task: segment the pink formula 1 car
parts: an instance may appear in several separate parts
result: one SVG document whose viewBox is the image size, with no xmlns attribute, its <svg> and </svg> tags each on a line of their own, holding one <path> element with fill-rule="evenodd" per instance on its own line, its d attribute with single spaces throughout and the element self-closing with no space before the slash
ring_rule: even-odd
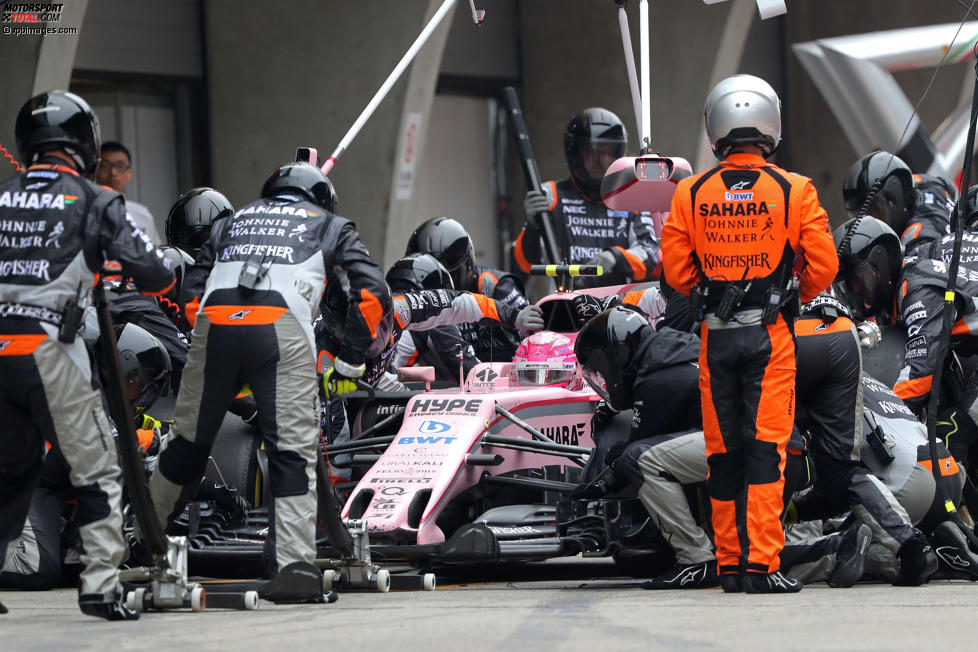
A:
<svg viewBox="0 0 978 652">
<path fill-rule="evenodd" d="M 568 500 L 569 490 L 602 472 L 604 451 L 630 434 L 628 420 L 603 432 L 598 447 L 591 437 L 591 418 L 599 398 L 582 380 L 572 348 L 578 326 L 572 305 L 576 292 L 559 292 L 540 301 L 549 330 L 533 335 L 521 344 L 513 363 L 483 363 L 472 369 L 462 387 L 429 391 L 409 399 L 398 432 L 387 437 L 363 439 L 328 448 L 329 454 L 355 452 L 354 461 L 372 463 L 349 494 L 341 516 L 366 524 L 374 558 L 426 564 L 538 559 L 579 554 L 625 558 L 656 556 L 663 547 L 639 502 L 630 498 L 595 501 Z"/>
</svg>

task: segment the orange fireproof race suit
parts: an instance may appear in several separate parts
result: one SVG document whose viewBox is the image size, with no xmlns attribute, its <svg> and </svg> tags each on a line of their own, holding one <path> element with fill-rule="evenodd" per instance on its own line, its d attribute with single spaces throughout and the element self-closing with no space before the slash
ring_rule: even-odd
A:
<svg viewBox="0 0 978 652">
<path fill-rule="evenodd" d="M 714 169 L 679 181 L 662 235 L 664 274 L 671 286 L 684 295 L 695 291 L 702 320 L 699 382 L 709 470 L 708 480 L 719 574 L 777 572 L 784 539 L 781 523 L 784 455 L 794 422 L 795 348 L 790 323 L 784 316 L 794 300 L 809 301 L 829 285 L 837 273 L 838 261 L 827 219 L 810 179 L 783 170 L 754 154 L 733 152 Z M 795 299 L 793 288 L 795 257 L 805 255 Z"/>
</svg>

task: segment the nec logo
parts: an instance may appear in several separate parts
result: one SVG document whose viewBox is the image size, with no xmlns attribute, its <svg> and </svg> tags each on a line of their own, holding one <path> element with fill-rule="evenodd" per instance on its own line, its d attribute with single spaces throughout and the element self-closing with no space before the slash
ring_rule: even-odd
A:
<svg viewBox="0 0 978 652">
<path fill-rule="evenodd" d="M 475 374 L 476 378 L 483 382 L 489 382 L 497 378 L 499 374 L 495 372 L 491 369 L 485 369 Z"/>
<path fill-rule="evenodd" d="M 416 437 L 401 437 L 396 443 L 400 445 L 407 444 L 431 444 L 446 445 L 450 444 L 458 438 L 456 437 L 444 437 L 440 436 L 432 437 L 427 437 L 420 436 Z"/>
<path fill-rule="evenodd" d="M 749 192 L 725 192 L 725 201 L 752 201 L 755 194 L 751 191 Z"/>
</svg>

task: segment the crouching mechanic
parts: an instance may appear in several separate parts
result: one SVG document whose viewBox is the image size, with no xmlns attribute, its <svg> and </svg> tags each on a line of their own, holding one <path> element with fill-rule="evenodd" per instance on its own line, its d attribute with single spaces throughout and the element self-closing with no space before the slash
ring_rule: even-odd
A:
<svg viewBox="0 0 978 652">
<path fill-rule="evenodd" d="M 821 294 L 803 308 L 802 315 L 794 323 L 798 371 L 796 385 L 797 423 L 810 437 L 809 453 L 813 463 L 816 480 L 812 489 L 801 502 L 796 503 L 799 520 L 813 520 L 827 518 L 851 509 L 857 519 L 871 528 L 875 539 L 887 547 L 900 560 L 900 572 L 892 579 L 896 585 L 918 585 L 924 583 L 937 569 L 937 559 L 926 537 L 913 527 L 906 511 L 883 482 L 860 463 L 865 437 L 873 441 L 879 433 L 863 428 L 862 360 L 858 334 L 845 306 L 831 295 Z"/>
<path fill-rule="evenodd" d="M 616 306 L 601 313 L 586 323 L 579 333 L 575 345 L 575 353 L 585 379 L 607 406 L 599 408 L 592 423 L 597 455 L 603 456 L 605 464 L 610 463 L 629 442 L 652 435 L 671 433 L 698 426 L 701 422 L 699 392 L 697 385 L 699 340 L 696 336 L 666 328 L 656 331 L 642 312 L 626 306 Z M 614 483 L 613 479 L 599 476 L 592 483 L 592 487 L 582 486 L 576 494 L 587 498 L 590 489 L 602 494 Z M 624 414 L 609 421 L 609 415 L 631 409 L 631 414 Z M 619 425 L 630 416 L 630 422 L 623 432 Z"/>
<path fill-rule="evenodd" d="M 906 327 L 908 336 L 903 364 L 893 390 L 918 417 L 922 415 L 929 399 L 934 374 L 943 360 L 939 358 L 939 343 L 943 336 L 943 316 L 948 267 L 944 261 L 950 260 L 954 235 L 920 245 L 906 259 L 896 233 L 881 221 L 871 217 L 861 217 L 847 222 L 834 231 L 840 262 L 838 288 L 863 317 L 875 316 L 880 324 L 901 323 Z M 978 256 L 970 252 L 978 243 L 978 235 L 967 231 L 962 234 L 963 243 L 954 303 L 954 321 L 950 336 L 950 348 L 960 355 L 971 355 L 978 351 L 978 314 L 974 300 L 978 294 Z M 978 436 L 978 379 L 973 376 L 956 405 L 941 407 L 942 413 L 938 421 L 938 435 L 969 478 L 974 478 Z M 973 491 L 965 490 L 965 502 L 972 513 L 978 513 L 978 502 Z"/>
<path fill-rule="evenodd" d="M 343 275 L 352 289 L 344 337 L 338 356 L 323 382 L 330 391 L 343 390 L 364 372 L 364 354 L 377 331 L 382 314 L 390 310 L 390 298 L 380 270 L 360 240 L 353 223 L 326 210 L 332 188 L 320 169 L 307 163 L 289 163 L 276 170 L 264 184 L 261 198 L 214 224 L 196 262 L 185 278 L 180 301 L 191 305 L 186 314 L 195 318 L 192 340 L 170 436 L 149 484 L 156 511 L 164 527 L 179 515 L 188 492 L 196 492 L 213 443 L 229 404 L 245 383 L 250 385 L 257 405 L 259 425 L 268 456 L 273 518 L 274 557 L 268 561 L 274 572 L 296 570 L 295 576 L 319 576 L 314 567 L 316 502 L 314 470 L 319 433 L 316 361 L 312 322 L 327 284 L 339 283 Z M 319 581 L 278 587 L 274 599 L 281 601 L 319 600 L 322 592 Z"/>
<path fill-rule="evenodd" d="M 887 386 L 865 373 L 862 378 L 862 438 L 860 455 L 861 463 L 892 495 L 915 528 L 929 537 L 933 551 L 940 561 L 940 568 L 954 577 L 978 578 L 978 557 L 969 549 L 967 540 L 956 524 L 950 521 L 931 469 L 931 462 L 925 427 Z M 788 529 L 788 540 L 781 559 L 790 569 L 790 574 L 806 583 L 829 579 L 832 567 L 831 550 L 838 547 L 834 536 L 814 538 L 803 529 L 820 533 L 823 521 L 809 521 Z M 900 584 L 900 578 L 911 575 L 903 564 L 904 556 L 894 551 L 893 545 L 875 531 L 867 553 L 864 572 L 867 577 Z M 948 497 L 956 502 L 961 498 L 964 475 L 944 446 L 938 442 L 938 456 L 943 484 Z M 801 520 L 814 516 L 803 501 L 796 505 L 795 515 Z"/>
<path fill-rule="evenodd" d="M 115 620 L 137 619 L 139 614 L 123 605 L 117 567 L 125 554 L 122 532 L 120 472 L 111 443 L 111 430 L 83 341 L 77 337 L 84 297 L 108 257 L 119 262 L 142 292 L 164 293 L 174 281 L 162 255 L 127 217 L 121 194 L 97 186 L 81 176 L 91 174 L 97 162 L 100 141 L 98 120 L 85 100 L 68 92 L 52 91 L 31 98 L 19 111 L 15 131 L 18 148 L 27 171 L 0 183 L 0 232 L 11 229 L 22 233 L 0 236 L 0 416 L 5 426 L 0 433 L 0 556 L 6 557 L 7 545 L 21 533 L 40 471 L 45 440 L 63 455 L 80 507 L 79 528 L 84 551 L 78 601 L 84 614 Z"/>
</svg>

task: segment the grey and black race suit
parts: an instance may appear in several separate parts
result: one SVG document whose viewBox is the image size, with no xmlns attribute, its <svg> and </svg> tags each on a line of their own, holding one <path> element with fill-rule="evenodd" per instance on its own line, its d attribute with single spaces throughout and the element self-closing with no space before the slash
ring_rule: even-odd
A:
<svg viewBox="0 0 978 652">
<path fill-rule="evenodd" d="M 196 321 L 170 436 L 150 485 L 157 513 L 165 526 L 182 511 L 181 490 L 196 491 L 212 445 L 229 405 L 245 384 L 249 384 L 256 402 L 258 423 L 268 457 L 270 493 L 273 497 L 275 557 L 268 564 L 277 570 L 294 561 L 313 562 L 316 506 L 314 472 L 319 431 L 319 403 L 313 319 L 318 312 L 325 284 L 346 282 L 351 291 L 344 337 L 334 366 L 347 376 L 358 376 L 368 347 L 390 307 L 390 297 L 380 269 L 370 257 L 352 223 L 312 203 L 260 200 L 248 205 L 216 223 L 181 288 L 181 303 L 190 300 L 185 314 Z"/>
<path fill-rule="evenodd" d="M 947 518 L 943 497 L 938 491 L 932 470 L 925 426 L 918 421 L 908 407 L 883 383 L 864 373 L 862 379 L 863 413 L 863 438 L 860 455 L 862 465 L 881 481 L 906 513 L 911 524 L 926 534 L 932 532 L 935 526 Z M 838 545 L 837 536 L 821 537 L 822 521 L 812 521 L 788 528 L 786 545 L 781 557 L 791 569 L 791 575 L 806 582 L 827 580 L 835 564 L 834 555 Z M 866 563 L 866 574 L 882 580 L 891 581 L 896 577 L 899 564 L 892 548 L 873 536 Z M 962 494 L 965 476 L 942 443 L 938 443 L 938 459 L 947 496 L 957 504 Z"/>
<path fill-rule="evenodd" d="M 939 241 L 950 232 L 950 217 L 955 205 L 948 195 L 950 190 L 948 182 L 942 178 L 917 173 L 914 177 L 914 201 L 906 227 L 901 235 L 901 240 L 904 246 L 905 254 L 910 255 L 919 246 Z"/>
<path fill-rule="evenodd" d="M 883 482 L 860 463 L 866 435 L 863 420 L 864 405 L 862 374 L 861 350 L 853 322 L 847 317 L 824 318 L 806 313 L 794 323 L 798 366 L 796 389 L 798 407 L 797 422 L 810 436 L 809 453 L 814 465 L 816 480 L 811 492 L 796 504 L 799 520 L 818 520 L 851 510 L 856 517 L 872 529 L 875 538 L 896 553 L 901 545 L 918 535 L 904 509 Z"/>
<path fill-rule="evenodd" d="M 599 285 L 611 285 L 657 279 L 659 275 L 660 261 L 659 245 L 654 234 L 653 220 L 650 213 L 638 213 L 612 210 L 603 204 L 599 197 L 589 197 L 578 189 L 571 177 L 557 181 L 546 182 L 543 187 L 549 199 L 554 233 L 559 247 L 566 247 L 565 255 L 570 263 L 586 263 L 602 252 L 609 252 L 616 260 L 613 269 L 604 271 Z M 540 232 L 530 218 L 526 220 L 514 246 L 514 256 L 519 266 L 525 273 L 529 273 L 531 264 L 544 263 Z"/>
<path fill-rule="evenodd" d="M 27 171 L 0 183 L 0 421 L 5 425 L 0 432 L 0 558 L 20 533 L 30 505 L 32 491 L 41 468 L 45 440 L 61 452 L 69 467 L 69 478 L 79 502 L 78 522 L 84 550 L 80 592 L 89 601 L 113 601 L 121 589 L 116 571 L 124 552 L 120 507 L 121 489 L 113 436 L 84 341 L 80 337 L 59 341 L 59 328 L 72 329 L 62 317 L 67 305 L 84 299 L 107 258 L 117 261 L 142 291 L 162 294 L 175 282 L 168 263 L 146 236 L 127 219 L 121 196 L 79 177 L 73 170 L 47 158 Z"/>
<path fill-rule="evenodd" d="M 459 330 L 464 341 L 472 346 L 476 357 L 483 362 L 497 361 L 508 362 L 512 360 L 520 341 L 520 334 L 512 328 L 502 327 L 489 323 L 459 323 Z M 530 303 L 525 297 L 523 285 L 516 276 L 495 269 L 476 265 L 475 269 L 477 274 L 474 287 L 455 288 L 491 298 L 517 312 Z"/>
<path fill-rule="evenodd" d="M 938 343 L 941 339 L 945 289 L 954 236 L 947 236 L 941 241 L 919 246 L 912 257 L 907 255 L 896 295 L 897 318 L 906 326 L 908 336 L 904 364 L 894 388 L 895 393 L 916 413 L 924 406 L 930 392 L 933 375 L 939 363 Z M 963 355 L 971 355 L 978 351 L 978 307 L 975 302 L 978 292 L 978 233 L 964 232 L 954 301 L 955 313 L 951 339 L 951 348 Z"/>
</svg>

